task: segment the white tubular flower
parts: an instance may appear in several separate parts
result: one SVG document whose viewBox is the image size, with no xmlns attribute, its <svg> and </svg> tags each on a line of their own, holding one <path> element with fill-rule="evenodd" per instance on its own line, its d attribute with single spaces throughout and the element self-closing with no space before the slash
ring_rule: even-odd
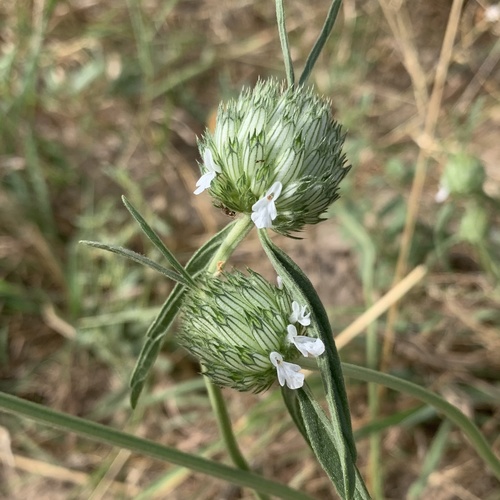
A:
<svg viewBox="0 0 500 500">
<path fill-rule="evenodd" d="M 303 326 L 309 326 L 311 322 L 310 317 L 310 313 L 306 314 L 306 306 L 300 306 L 296 301 L 292 301 L 292 312 L 289 317 L 290 324 L 297 323 L 297 322 Z"/>
<path fill-rule="evenodd" d="M 325 349 L 324 344 L 321 339 L 304 336 L 297 335 L 297 328 L 293 325 L 288 325 L 287 330 L 288 332 L 287 337 L 287 341 L 294 344 L 304 357 L 308 357 L 310 356 L 317 357 L 324 353 Z"/>
<path fill-rule="evenodd" d="M 439 189 L 435 196 L 435 201 L 438 203 L 443 203 L 449 196 L 449 191 L 445 186 L 441 185 L 440 185 Z"/>
<path fill-rule="evenodd" d="M 281 277 L 281 276 L 278 275 L 277 278 L 277 288 L 281 290 L 283 289 L 283 281 Z"/>
<path fill-rule="evenodd" d="M 217 174 L 221 172 L 221 168 L 214 162 L 212 153 L 209 148 L 205 148 L 203 156 L 204 164 L 206 171 L 199 179 L 196 184 L 197 189 L 194 192 L 195 196 L 201 194 L 202 192 L 210 187 L 211 183 Z"/>
<path fill-rule="evenodd" d="M 258 229 L 272 227 L 274 219 L 277 217 L 277 210 L 275 205 L 275 201 L 281 193 L 283 187 L 281 182 L 275 182 L 266 192 L 264 196 L 255 203 L 252 207 L 252 213 L 251 218 Z"/>
<path fill-rule="evenodd" d="M 282 356 L 279 352 L 272 351 L 269 356 L 271 362 L 276 368 L 279 382 L 281 386 L 287 385 L 288 388 L 293 389 L 297 389 L 303 387 L 305 375 L 300 373 L 301 367 L 296 364 L 284 361 Z"/>
</svg>

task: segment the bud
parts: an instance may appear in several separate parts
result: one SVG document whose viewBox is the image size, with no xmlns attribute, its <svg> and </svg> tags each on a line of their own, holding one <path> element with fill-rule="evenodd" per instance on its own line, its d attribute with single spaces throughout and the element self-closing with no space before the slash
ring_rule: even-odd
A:
<svg viewBox="0 0 500 500">
<path fill-rule="evenodd" d="M 466 204 L 465 212 L 460 223 L 459 232 L 459 236 L 461 240 L 474 244 L 479 244 L 485 241 L 488 232 L 489 224 L 489 219 L 487 211 L 481 206 L 474 202 Z"/>
<path fill-rule="evenodd" d="M 308 354 L 315 356 L 322 354 L 324 347 L 320 340 L 297 335 L 305 332 L 305 328 L 300 322 L 290 336 L 290 316 L 297 306 L 292 307 L 292 300 L 286 289 L 271 285 L 259 274 L 249 270 L 249 276 L 237 271 L 216 276 L 204 276 L 197 283 L 196 287 L 188 290 L 183 306 L 181 331 L 179 335 L 179 342 L 199 359 L 204 368 L 204 372 L 215 384 L 243 391 L 261 392 L 269 387 L 277 378 L 281 384 L 294 389 L 302 386 L 304 376 L 299 371 L 301 366 L 291 363 L 301 355 L 296 343 Z M 306 315 L 301 309 L 301 319 Z"/>
<path fill-rule="evenodd" d="M 209 185 L 210 194 L 220 203 L 232 211 L 251 214 L 257 228 L 272 227 L 275 231 L 285 234 L 303 229 L 304 224 L 316 224 L 330 204 L 338 198 L 338 185 L 349 170 L 343 150 L 344 135 L 340 125 L 333 119 L 330 102 L 319 97 L 310 89 L 284 87 L 274 80 L 258 81 L 254 89 L 244 89 L 237 99 L 220 105 L 214 134 L 207 131 L 198 144 L 204 162 L 201 166 L 202 178 L 211 178 Z M 198 184 L 197 195 L 203 186 Z"/>
<path fill-rule="evenodd" d="M 459 153 L 451 156 L 445 167 L 440 184 L 440 190 L 437 201 L 444 201 L 449 194 L 454 195 L 467 195 L 475 193 L 482 192 L 482 188 L 485 178 L 485 172 L 484 167 L 478 159 L 464 153 Z"/>
</svg>

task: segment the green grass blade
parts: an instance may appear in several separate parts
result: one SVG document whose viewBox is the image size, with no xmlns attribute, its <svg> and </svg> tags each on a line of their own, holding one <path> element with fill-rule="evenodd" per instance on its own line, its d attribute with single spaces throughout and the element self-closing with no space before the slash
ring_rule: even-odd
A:
<svg viewBox="0 0 500 500">
<path fill-rule="evenodd" d="M 394 376 L 359 366 L 343 363 L 342 365 L 345 375 L 349 377 L 367 382 L 373 382 L 414 397 L 423 402 L 432 406 L 442 413 L 450 420 L 457 425 L 468 438 L 478 454 L 490 468 L 497 478 L 500 480 L 500 459 L 495 455 L 490 446 L 481 432 L 473 422 L 457 408 L 449 403 L 438 395 L 416 384 Z"/>
<path fill-rule="evenodd" d="M 131 250 L 118 246 L 105 244 L 97 242 L 85 240 L 81 240 L 80 243 L 89 246 L 111 252 L 151 268 L 154 270 L 159 272 L 172 280 L 185 285 L 190 286 L 192 282 L 187 282 L 181 275 L 176 272 L 167 269 L 148 258 Z"/>
<path fill-rule="evenodd" d="M 436 469 L 446 450 L 450 433 L 452 426 L 451 422 L 446 420 L 441 425 L 435 436 L 426 456 L 419 477 L 410 487 L 407 494 L 407 500 L 418 500 L 423 497 L 423 494 L 428 482 L 429 477 L 434 470 Z"/>
<path fill-rule="evenodd" d="M 169 328 L 177 315 L 182 299 L 184 292 L 184 287 L 177 284 L 163 305 L 158 315 L 149 328 L 146 335 L 146 339 L 133 372 L 130 383 L 131 391 L 131 406 L 135 407 L 144 386 L 147 377 L 158 355 L 165 336 Z M 235 221 L 224 228 L 206 243 L 195 253 L 187 264 L 186 269 L 190 276 L 195 277 L 205 269 L 236 222 Z"/>
<path fill-rule="evenodd" d="M 125 206 L 132 216 L 140 226 L 143 232 L 168 261 L 177 273 L 183 276 L 184 280 L 194 286 L 194 282 L 189 274 L 180 263 L 169 249 L 167 248 L 159 237 L 135 208 L 123 195 L 122 200 Z"/>
<path fill-rule="evenodd" d="M 38 422 L 58 428 L 66 432 L 73 432 L 80 436 L 96 441 L 125 449 L 171 463 L 186 467 L 194 471 L 203 473 L 243 487 L 248 487 L 265 494 L 274 495 L 280 498 L 294 500 L 313 500 L 309 496 L 286 486 L 250 472 L 240 470 L 209 460 L 164 446 L 152 441 L 137 437 L 104 425 L 57 411 L 35 403 L 0 392 L 0 409 L 32 419 Z"/>
<path fill-rule="evenodd" d="M 310 328 L 325 343 L 325 354 L 317 358 L 318 365 L 321 373 L 334 431 L 339 434 L 337 442 L 341 448 L 337 450 L 340 457 L 345 458 L 342 463 L 347 491 L 353 491 L 354 483 L 356 452 L 350 417 L 349 409 L 340 360 L 335 344 L 327 314 L 312 284 L 297 265 L 292 261 L 288 255 L 272 243 L 265 230 L 259 230 L 259 236 L 262 244 L 277 273 L 283 280 L 284 284 L 299 303 L 306 305 L 311 312 L 312 322 Z"/>
</svg>

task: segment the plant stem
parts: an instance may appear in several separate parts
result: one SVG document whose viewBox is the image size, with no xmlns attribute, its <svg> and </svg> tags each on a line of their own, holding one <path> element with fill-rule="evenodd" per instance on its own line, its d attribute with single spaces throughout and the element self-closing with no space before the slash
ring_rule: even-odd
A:
<svg viewBox="0 0 500 500">
<path fill-rule="evenodd" d="M 286 29 L 285 14 L 284 9 L 283 0 L 276 0 L 276 10 L 277 22 L 279 34 L 283 56 L 287 81 L 289 87 L 293 87 L 295 82 L 295 78 L 289 45 L 288 37 Z"/>
<path fill-rule="evenodd" d="M 222 243 L 219 249 L 212 259 L 207 268 L 207 273 L 214 273 L 218 271 L 218 267 L 220 263 L 224 264 L 232 253 L 253 227 L 253 223 L 248 215 L 243 215 L 238 220 L 230 232 Z"/>
<path fill-rule="evenodd" d="M 250 471 L 250 468 L 240 450 L 232 429 L 230 417 L 220 388 L 212 383 L 208 377 L 204 376 L 205 383 L 211 405 L 226 449 L 234 464 L 240 469 L 246 471 Z M 239 244 L 250 231 L 253 227 L 253 223 L 248 215 L 243 215 L 236 223 L 208 265 L 207 272 L 212 273 L 218 272 Z M 261 500 L 268 500 L 268 497 L 255 491 L 256 496 Z"/>
</svg>

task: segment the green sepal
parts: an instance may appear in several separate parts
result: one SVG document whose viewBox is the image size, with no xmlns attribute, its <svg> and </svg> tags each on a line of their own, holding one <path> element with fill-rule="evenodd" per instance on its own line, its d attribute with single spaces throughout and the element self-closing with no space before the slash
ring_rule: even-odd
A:
<svg viewBox="0 0 500 500">
<path fill-rule="evenodd" d="M 130 400 L 134 409 L 141 393 L 148 375 L 159 353 L 162 343 L 167 332 L 174 320 L 179 310 L 185 290 L 184 286 L 177 284 L 163 305 L 158 315 L 148 329 L 145 342 L 140 353 L 130 381 L 131 393 Z M 195 253 L 187 264 L 185 269 L 193 278 L 205 270 L 212 258 L 215 254 L 227 235 L 231 230 L 236 222 L 235 220 L 214 236 L 199 249 Z"/>
<path fill-rule="evenodd" d="M 185 278 L 175 271 L 167 269 L 148 258 L 131 250 L 119 246 L 104 244 L 99 242 L 84 240 L 80 240 L 79 243 L 96 248 L 111 252 L 146 266 L 164 275 L 170 279 L 182 285 L 192 285 Z"/>
<path fill-rule="evenodd" d="M 264 249 L 276 271 L 292 296 L 296 300 L 302 305 L 308 305 L 312 320 L 310 328 L 325 345 L 325 353 L 316 359 L 321 373 L 327 401 L 332 420 L 332 430 L 337 436 L 337 452 L 341 458 L 341 462 L 346 493 L 352 493 L 354 489 L 356 450 L 352 429 L 349 408 L 340 359 L 333 339 L 333 335 L 327 314 L 314 288 L 309 280 L 289 256 L 273 243 L 265 230 L 259 230 L 259 236 Z"/>
<path fill-rule="evenodd" d="M 147 223 L 145 220 L 133 205 L 122 195 L 122 201 L 129 212 L 139 225 L 141 229 L 148 238 L 169 262 L 175 271 L 183 277 L 185 281 L 191 285 L 195 285 L 193 279 L 180 263 L 169 249 L 165 245 L 151 227 Z"/>
</svg>

